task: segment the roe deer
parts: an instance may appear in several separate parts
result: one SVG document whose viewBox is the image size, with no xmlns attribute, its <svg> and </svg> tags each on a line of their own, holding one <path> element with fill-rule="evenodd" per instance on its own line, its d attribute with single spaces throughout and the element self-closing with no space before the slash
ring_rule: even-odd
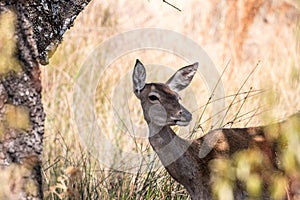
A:
<svg viewBox="0 0 300 200">
<path fill-rule="evenodd" d="M 165 83 L 145 83 L 146 77 L 146 70 L 141 62 L 137 59 L 133 73 L 133 87 L 135 95 L 139 98 L 142 106 L 144 116 L 149 128 L 149 142 L 168 172 L 174 179 L 185 187 L 190 195 L 192 200 L 207 199 L 212 199 L 212 170 L 209 164 L 212 160 L 223 158 L 231 159 L 235 153 L 245 150 L 253 148 L 259 149 L 264 158 L 271 167 L 265 167 L 264 170 L 282 172 L 280 168 L 280 160 L 278 157 L 279 146 L 277 142 L 267 138 L 267 131 L 274 131 L 279 133 L 289 126 L 287 120 L 279 123 L 266 126 L 247 128 L 233 128 L 212 130 L 202 137 L 194 140 L 187 140 L 181 138 L 169 127 L 175 125 L 184 126 L 188 125 L 192 118 L 192 114 L 179 103 L 180 98 L 177 92 L 187 87 L 193 78 L 198 68 L 198 62 L 180 69 Z M 286 189 L 286 199 L 296 199 L 300 198 L 300 181 L 290 179 Z M 249 196 L 243 182 L 236 180 L 233 189 L 233 195 L 235 199 L 247 199 Z M 262 187 L 261 199 L 271 199 L 270 193 L 267 188 L 268 180 L 262 180 L 265 182 Z M 300 122 L 300 112 L 289 118 Z M 203 149 L 209 149 L 209 152 L 203 154 Z"/>
</svg>

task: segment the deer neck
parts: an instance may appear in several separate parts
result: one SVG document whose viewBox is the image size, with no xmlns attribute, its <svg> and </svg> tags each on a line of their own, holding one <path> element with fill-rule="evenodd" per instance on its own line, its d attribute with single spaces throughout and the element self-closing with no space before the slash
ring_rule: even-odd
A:
<svg viewBox="0 0 300 200">
<path fill-rule="evenodd" d="M 203 183 L 206 179 L 208 183 L 209 174 L 206 174 L 206 177 L 203 178 L 203 174 L 199 173 L 200 165 L 199 158 L 197 152 L 191 151 L 193 147 L 192 141 L 187 140 L 183 139 L 176 135 L 174 131 L 168 126 L 160 127 L 149 124 L 149 141 L 152 147 L 157 154 L 159 158 L 163 165 L 172 177 L 180 183 L 186 187 L 193 199 L 211 199 L 208 187 L 206 187 Z M 205 169 L 204 172 L 208 172 Z"/>
<path fill-rule="evenodd" d="M 171 126 L 160 126 L 150 123 L 149 125 L 148 123 L 149 131 L 149 139 L 150 143 L 154 148 L 155 146 L 154 150 L 162 148 L 169 143 L 176 137 L 178 137 L 175 133 L 170 127 Z"/>
<path fill-rule="evenodd" d="M 191 142 L 183 139 L 176 135 L 176 133 L 169 127 L 171 126 L 164 126 L 160 127 L 152 124 L 148 124 L 149 128 L 149 141 L 152 147 L 159 157 L 161 161 L 165 167 L 178 160 L 187 150 L 191 144 Z"/>
</svg>

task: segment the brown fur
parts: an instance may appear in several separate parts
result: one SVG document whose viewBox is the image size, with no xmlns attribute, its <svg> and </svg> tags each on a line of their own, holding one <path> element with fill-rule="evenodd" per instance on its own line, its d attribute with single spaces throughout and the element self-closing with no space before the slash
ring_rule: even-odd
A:
<svg viewBox="0 0 300 200">
<path fill-rule="evenodd" d="M 176 138 L 176 143 L 173 147 L 179 148 L 181 146 L 189 146 L 182 156 L 181 156 L 174 162 L 164 167 L 174 179 L 185 187 L 191 196 L 192 199 L 211 199 L 211 170 L 209 166 L 211 160 L 222 158 L 231 158 L 238 152 L 253 148 L 259 148 L 264 155 L 264 158 L 269 160 L 264 162 L 271 164 L 270 168 L 275 171 L 280 171 L 277 161 L 276 151 L 278 152 L 276 141 L 271 141 L 266 138 L 266 130 L 268 130 L 269 126 L 262 127 L 242 128 L 236 128 L 212 130 L 206 134 L 206 136 L 191 141 L 185 140 L 176 135 L 169 126 L 165 126 L 157 135 L 149 138 L 150 144 L 157 153 L 163 164 L 165 158 L 161 154 L 160 150 L 164 148 L 169 143 Z M 218 140 L 213 146 L 211 150 L 205 157 L 201 158 L 199 156 L 199 149 L 204 145 L 211 145 L 209 144 L 205 144 L 205 138 L 210 135 L 215 133 L 218 132 Z M 299 194 L 300 187 L 296 187 L 300 184 L 299 178 L 290 182 L 290 192 L 286 195 L 291 199 L 298 199 L 294 194 Z M 247 199 L 248 196 L 243 185 L 237 182 L 234 195 L 235 199 Z M 270 195 L 266 187 L 262 195 L 262 199 L 271 199 Z M 280 126 L 284 126 L 288 120 L 277 124 Z M 295 115 L 300 121 L 300 113 Z"/>
<path fill-rule="evenodd" d="M 197 68 L 197 63 L 183 68 L 179 70 L 168 80 L 166 84 L 158 83 L 145 84 L 145 69 L 141 63 L 137 60 L 133 76 L 134 88 L 142 88 L 141 90 L 135 91 L 138 98 L 140 99 L 144 114 L 144 117 L 148 124 L 149 130 L 149 141 L 151 145 L 169 174 L 178 182 L 184 186 L 190 195 L 192 200 L 209 199 L 213 198 L 212 193 L 213 169 L 211 165 L 212 161 L 219 159 L 227 159 L 232 160 L 240 152 L 247 152 L 252 149 L 259 152 L 263 158 L 261 163 L 253 169 L 261 177 L 263 184 L 261 199 L 272 199 L 268 190 L 268 186 L 274 173 L 286 175 L 283 170 L 280 155 L 284 142 L 277 139 L 282 137 L 282 134 L 288 131 L 300 131 L 300 112 L 290 116 L 287 120 L 274 124 L 264 126 L 245 128 L 233 128 L 212 130 L 202 137 L 194 140 L 186 140 L 177 136 L 170 126 L 177 125 L 187 125 L 191 120 L 191 114 L 179 102 L 179 95 L 174 91 L 179 91 L 190 83 Z M 286 199 L 300 199 L 300 172 L 298 174 L 288 178 L 289 182 L 286 186 Z M 235 199 L 248 199 L 249 197 L 244 184 L 241 180 L 236 180 L 233 186 L 233 194 Z M 151 100 L 152 95 L 156 95 L 157 99 Z M 161 121 L 165 116 L 165 121 Z M 156 110 L 152 108 L 160 108 Z"/>
</svg>

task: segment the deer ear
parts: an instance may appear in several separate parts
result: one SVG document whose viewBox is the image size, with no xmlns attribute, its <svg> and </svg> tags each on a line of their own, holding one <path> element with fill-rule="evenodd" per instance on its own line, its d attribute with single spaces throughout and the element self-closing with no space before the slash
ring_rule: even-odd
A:
<svg viewBox="0 0 300 200">
<path fill-rule="evenodd" d="M 143 88 L 144 88 L 145 84 L 146 76 L 146 71 L 144 66 L 137 58 L 136 63 L 133 71 L 133 75 L 132 77 L 133 81 L 133 85 L 134 93 L 138 96 Z"/>
<path fill-rule="evenodd" d="M 188 86 L 192 80 L 197 70 L 198 66 L 198 62 L 197 62 L 193 64 L 182 68 L 177 71 L 166 83 L 173 91 L 178 92 L 182 90 Z"/>
</svg>

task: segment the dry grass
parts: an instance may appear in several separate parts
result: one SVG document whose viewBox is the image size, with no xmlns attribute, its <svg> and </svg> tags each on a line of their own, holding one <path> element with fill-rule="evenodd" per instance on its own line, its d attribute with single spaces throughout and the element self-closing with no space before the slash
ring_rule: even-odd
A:
<svg viewBox="0 0 300 200">
<path fill-rule="evenodd" d="M 89 153 L 80 142 L 77 125 L 71 108 L 73 103 L 74 85 L 80 68 L 89 54 L 103 41 L 118 33 L 138 28 L 153 27 L 170 29 L 188 36 L 202 46 L 214 62 L 220 74 L 230 59 L 231 61 L 222 78 L 226 95 L 226 104 L 229 108 L 223 124 L 227 126 L 250 126 L 268 123 L 271 119 L 263 117 L 271 114 L 274 120 L 282 119 L 300 109 L 299 58 L 299 29 L 296 25 L 299 14 L 295 1 L 277 1 L 273 3 L 262 1 L 254 6 L 253 1 L 222 1 L 200 2 L 195 0 L 182 2 L 182 13 L 159 1 L 126 1 L 122 0 L 111 3 L 100 1 L 93 1 L 77 19 L 73 28 L 66 33 L 64 40 L 51 60 L 49 66 L 42 68 L 43 96 L 45 110 L 47 114 L 44 144 L 45 144 L 43 166 L 45 181 L 45 199 L 187 199 L 186 191 L 170 178 L 162 167 L 152 168 L 152 163 L 134 163 L 138 173 L 134 174 L 116 171 L 105 166 Z M 144 50 L 131 53 L 116 60 L 105 72 L 102 79 L 98 84 L 95 99 L 95 110 L 98 122 L 109 141 L 123 151 L 132 152 L 143 156 L 152 151 L 144 134 L 135 139 L 130 133 L 133 128 L 130 123 L 136 124 L 141 129 L 145 128 L 140 106 L 136 98 L 130 93 L 131 83 L 122 86 L 130 88 L 125 94 L 124 102 L 129 102 L 127 107 L 131 120 L 122 119 L 126 126 L 122 125 L 111 106 L 116 94 L 114 90 L 123 78 L 130 81 L 130 72 L 137 57 L 145 63 L 151 63 L 166 66 L 173 66 L 175 70 L 188 63 L 177 56 L 156 50 Z M 202 78 L 197 75 L 186 95 L 192 92 L 198 105 L 190 104 L 191 101 L 182 102 L 193 112 L 197 131 L 192 137 L 201 136 L 210 129 L 211 105 L 204 106 L 208 101 L 210 95 Z M 159 77 L 157 72 L 153 71 L 152 81 L 162 81 L 167 75 Z M 179 133 L 182 137 L 188 137 L 195 126 L 191 126 L 188 130 Z M 121 155 L 114 156 L 125 164 L 129 161 Z M 253 74 L 246 78 L 259 60 L 261 61 Z M 204 113 L 200 121 L 197 119 Z"/>
</svg>

